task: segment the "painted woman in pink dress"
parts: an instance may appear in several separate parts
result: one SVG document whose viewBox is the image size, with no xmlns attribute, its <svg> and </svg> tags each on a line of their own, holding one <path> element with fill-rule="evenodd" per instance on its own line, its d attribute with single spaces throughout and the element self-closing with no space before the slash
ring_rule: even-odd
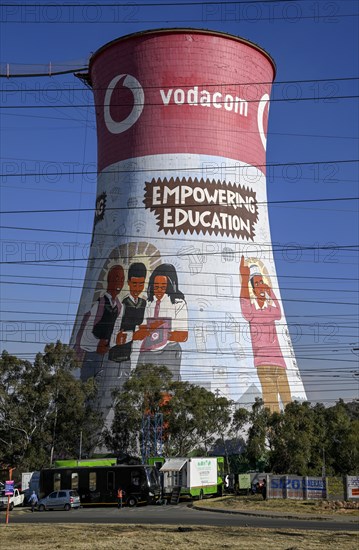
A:
<svg viewBox="0 0 359 550">
<path fill-rule="evenodd" d="M 241 286 L 240 303 L 243 317 L 249 323 L 255 367 L 261 384 L 264 404 L 272 412 L 280 412 L 279 397 L 284 408 L 291 401 L 291 393 L 287 377 L 286 366 L 279 343 L 275 322 L 281 319 L 282 315 L 280 305 L 272 289 L 264 282 L 262 273 L 257 265 L 247 266 L 242 255 L 240 267 Z M 251 298 L 249 284 L 251 285 L 255 297 Z"/>
</svg>

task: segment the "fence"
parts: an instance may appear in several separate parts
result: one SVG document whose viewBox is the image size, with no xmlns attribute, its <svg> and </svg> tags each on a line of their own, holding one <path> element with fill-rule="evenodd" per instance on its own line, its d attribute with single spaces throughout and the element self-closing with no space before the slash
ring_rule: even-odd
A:
<svg viewBox="0 0 359 550">
<path fill-rule="evenodd" d="M 267 484 L 267 499 L 277 499 L 282 498 L 302 500 L 316 500 L 320 499 L 341 500 L 359 500 L 359 476 L 345 476 L 342 478 L 305 476 L 281 475 L 266 475 Z"/>
</svg>

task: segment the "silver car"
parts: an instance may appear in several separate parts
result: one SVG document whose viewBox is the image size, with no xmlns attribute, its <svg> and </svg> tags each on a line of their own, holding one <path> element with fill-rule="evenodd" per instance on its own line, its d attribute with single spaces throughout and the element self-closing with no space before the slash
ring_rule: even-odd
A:
<svg viewBox="0 0 359 550">
<path fill-rule="evenodd" d="M 72 508 L 79 508 L 81 504 L 79 494 L 74 490 L 62 490 L 58 491 L 55 491 L 51 493 L 46 497 L 39 500 L 38 505 L 38 510 L 41 511 L 53 509 L 58 509 L 69 510 Z"/>
</svg>

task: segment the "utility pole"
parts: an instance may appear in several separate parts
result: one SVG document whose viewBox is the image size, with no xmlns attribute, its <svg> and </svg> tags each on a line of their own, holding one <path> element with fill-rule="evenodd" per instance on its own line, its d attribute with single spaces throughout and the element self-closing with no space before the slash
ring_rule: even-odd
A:
<svg viewBox="0 0 359 550">
<path fill-rule="evenodd" d="M 10 503 L 10 495 L 8 495 L 7 507 L 6 514 L 6 522 L 4 523 L 8 524 L 9 523 L 9 519 Z M 16 469 L 14 466 L 13 468 L 9 468 L 9 481 L 13 480 L 12 479 L 12 471 Z"/>
</svg>

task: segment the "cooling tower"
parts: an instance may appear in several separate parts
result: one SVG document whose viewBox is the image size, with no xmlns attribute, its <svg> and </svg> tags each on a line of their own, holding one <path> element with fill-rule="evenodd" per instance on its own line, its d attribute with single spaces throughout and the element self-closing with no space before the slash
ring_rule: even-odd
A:
<svg viewBox="0 0 359 550">
<path fill-rule="evenodd" d="M 95 376 L 99 389 L 99 403 L 109 422 L 111 416 L 112 390 L 120 387 L 138 364 L 166 365 L 175 380 L 191 381 L 245 405 L 259 395 L 273 412 L 294 399 L 305 400 L 305 393 L 296 361 L 283 309 L 273 257 L 266 195 L 266 144 L 270 90 L 275 71 L 274 62 L 264 50 L 244 39 L 218 32 L 190 29 L 167 29 L 137 33 L 114 40 L 97 51 L 90 60 L 88 82 L 93 89 L 96 109 L 98 145 L 98 183 L 92 241 L 85 280 L 72 338 L 81 364 L 81 379 Z"/>
</svg>

